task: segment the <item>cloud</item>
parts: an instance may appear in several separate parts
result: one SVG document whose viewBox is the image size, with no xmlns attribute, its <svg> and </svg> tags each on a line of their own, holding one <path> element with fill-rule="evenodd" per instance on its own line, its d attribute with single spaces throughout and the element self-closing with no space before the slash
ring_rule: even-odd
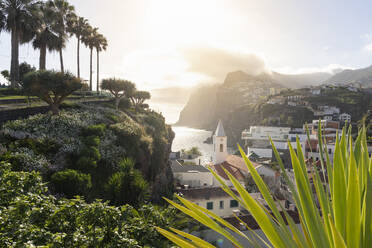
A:
<svg viewBox="0 0 372 248">
<path fill-rule="evenodd" d="M 365 45 L 363 49 L 368 52 L 372 52 L 372 43 L 368 43 L 370 44 Z"/>
<path fill-rule="evenodd" d="M 281 73 L 288 74 L 299 74 L 316 73 L 320 72 L 334 74 L 346 69 L 354 69 L 353 67 L 337 64 L 330 64 L 323 67 L 305 67 L 299 68 L 287 67 L 283 67 L 274 69 L 274 71 Z"/>
<path fill-rule="evenodd" d="M 201 74 L 207 76 L 213 80 L 222 81 L 227 73 L 238 70 L 242 70 L 248 73 L 253 75 L 257 75 L 263 72 L 268 72 L 268 71 L 263 60 L 256 55 L 242 52 L 225 49 L 221 48 L 202 46 L 195 47 L 190 47 L 181 49 L 181 53 L 189 65 L 188 71 L 191 72 Z"/>
<path fill-rule="evenodd" d="M 202 83 L 215 83 L 222 82 L 228 72 L 239 70 L 243 70 L 251 74 L 256 75 L 266 71 L 265 64 L 263 60 L 256 55 L 219 48 L 204 46 L 189 46 L 176 49 L 150 49 L 133 51 L 124 58 L 122 63 L 116 69 L 117 75 L 132 80 L 144 88 L 154 88 L 174 86 L 193 86 Z"/>
</svg>

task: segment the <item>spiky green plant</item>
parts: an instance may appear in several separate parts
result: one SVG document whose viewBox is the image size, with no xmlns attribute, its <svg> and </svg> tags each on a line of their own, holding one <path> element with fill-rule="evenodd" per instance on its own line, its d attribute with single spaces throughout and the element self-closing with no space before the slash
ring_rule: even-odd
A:
<svg viewBox="0 0 372 248">
<path fill-rule="evenodd" d="M 246 239 L 255 247 L 260 247 L 259 240 L 269 247 L 354 247 L 372 247 L 372 159 L 368 153 L 366 134 L 364 126 L 360 131 L 355 141 L 352 140 L 351 130 L 343 129 L 341 137 L 336 139 L 333 165 L 330 161 L 327 151 L 327 147 L 322 137 L 319 124 L 318 136 L 322 167 L 320 171 L 313 165 L 312 170 L 313 185 L 315 189 L 315 195 L 313 192 L 302 150 L 297 138 L 297 151 L 295 151 L 289 142 L 289 147 L 295 179 L 295 184 L 290 180 L 285 170 L 277 150 L 271 141 L 276 158 L 280 165 L 282 174 L 290 188 L 292 196 L 298 210 L 301 229 L 286 212 L 277 207 L 268 188 L 240 147 L 240 151 L 253 178 L 271 211 L 267 211 L 259 202 L 252 198 L 242 185 L 227 171 L 225 171 L 239 195 L 234 194 L 232 190 L 225 184 L 217 174 L 211 171 L 221 184 L 223 189 L 232 197 L 239 201 L 241 205 L 250 212 L 267 238 L 268 242 L 253 233 L 250 237 L 208 210 L 197 205 L 187 200 L 177 196 L 182 204 L 166 199 L 171 205 L 227 238 L 235 247 L 244 247 L 236 237 L 240 236 Z M 173 229 L 169 231 L 159 228 L 158 231 L 173 242 L 181 247 L 214 247 L 201 239 L 184 232 Z"/>
</svg>

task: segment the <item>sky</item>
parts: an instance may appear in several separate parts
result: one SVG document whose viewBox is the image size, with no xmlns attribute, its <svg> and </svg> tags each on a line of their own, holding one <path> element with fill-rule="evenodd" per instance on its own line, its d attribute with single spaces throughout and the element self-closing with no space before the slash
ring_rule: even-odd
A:
<svg viewBox="0 0 372 248">
<path fill-rule="evenodd" d="M 290 74 L 320 71 L 331 71 L 336 68 L 361 68 L 372 64 L 372 1 L 319 0 L 150 0 L 70 0 L 78 15 L 87 18 L 92 26 L 99 27 L 99 31 L 108 38 L 108 50 L 102 53 L 100 66 L 101 78 L 118 77 L 132 80 L 140 89 L 150 89 L 166 87 L 190 87 L 202 83 L 221 83 L 227 73 L 236 70 L 243 70 L 254 74 L 272 70 Z M 10 65 L 10 35 L 2 31 L 0 35 L 0 70 L 8 69 Z M 65 68 L 76 74 L 76 39 L 71 38 L 64 52 Z M 21 46 L 20 55 L 20 62 L 26 61 L 38 67 L 39 51 L 34 51 L 31 44 Z M 81 64 L 82 76 L 87 80 L 89 76 L 89 50 L 85 48 L 81 50 Z M 47 69 L 59 69 L 59 58 L 57 53 L 48 53 Z"/>
</svg>

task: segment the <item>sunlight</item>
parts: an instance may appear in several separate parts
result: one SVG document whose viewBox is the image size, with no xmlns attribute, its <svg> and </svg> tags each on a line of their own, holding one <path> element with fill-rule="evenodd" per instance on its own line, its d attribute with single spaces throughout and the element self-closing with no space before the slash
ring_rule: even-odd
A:
<svg viewBox="0 0 372 248">
<path fill-rule="evenodd" d="M 221 33 L 222 28 L 225 24 L 223 9 L 220 1 L 214 1 L 210 0 L 202 1 L 193 0 L 189 1 L 183 1 L 163 0 L 161 1 L 153 1 L 147 9 L 147 12 L 145 17 L 147 25 L 145 25 L 147 30 L 156 41 L 162 43 L 167 43 L 186 44 L 200 42 L 207 42 L 213 40 L 218 37 Z"/>
</svg>

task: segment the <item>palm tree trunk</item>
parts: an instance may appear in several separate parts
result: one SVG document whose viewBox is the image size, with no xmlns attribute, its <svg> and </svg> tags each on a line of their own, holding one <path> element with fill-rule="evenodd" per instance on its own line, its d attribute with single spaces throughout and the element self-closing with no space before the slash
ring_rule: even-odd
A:
<svg viewBox="0 0 372 248">
<path fill-rule="evenodd" d="M 63 54 L 62 50 L 64 49 L 60 48 L 59 51 L 60 58 L 61 72 L 64 73 L 63 56 Z"/>
<path fill-rule="evenodd" d="M 99 93 L 99 52 L 97 49 L 97 93 Z"/>
<path fill-rule="evenodd" d="M 90 51 L 90 91 L 92 91 L 92 62 L 93 48 L 91 48 Z"/>
<path fill-rule="evenodd" d="M 10 71 L 11 83 L 11 87 L 15 88 L 18 87 L 19 79 L 19 38 L 18 33 L 16 28 L 14 27 L 11 32 L 11 67 Z"/>
<path fill-rule="evenodd" d="M 80 77 L 80 37 L 78 37 L 77 40 L 77 75 L 79 79 Z"/>
<path fill-rule="evenodd" d="M 40 49 L 39 65 L 39 70 L 45 70 L 46 68 L 46 44 L 43 44 Z"/>
</svg>

